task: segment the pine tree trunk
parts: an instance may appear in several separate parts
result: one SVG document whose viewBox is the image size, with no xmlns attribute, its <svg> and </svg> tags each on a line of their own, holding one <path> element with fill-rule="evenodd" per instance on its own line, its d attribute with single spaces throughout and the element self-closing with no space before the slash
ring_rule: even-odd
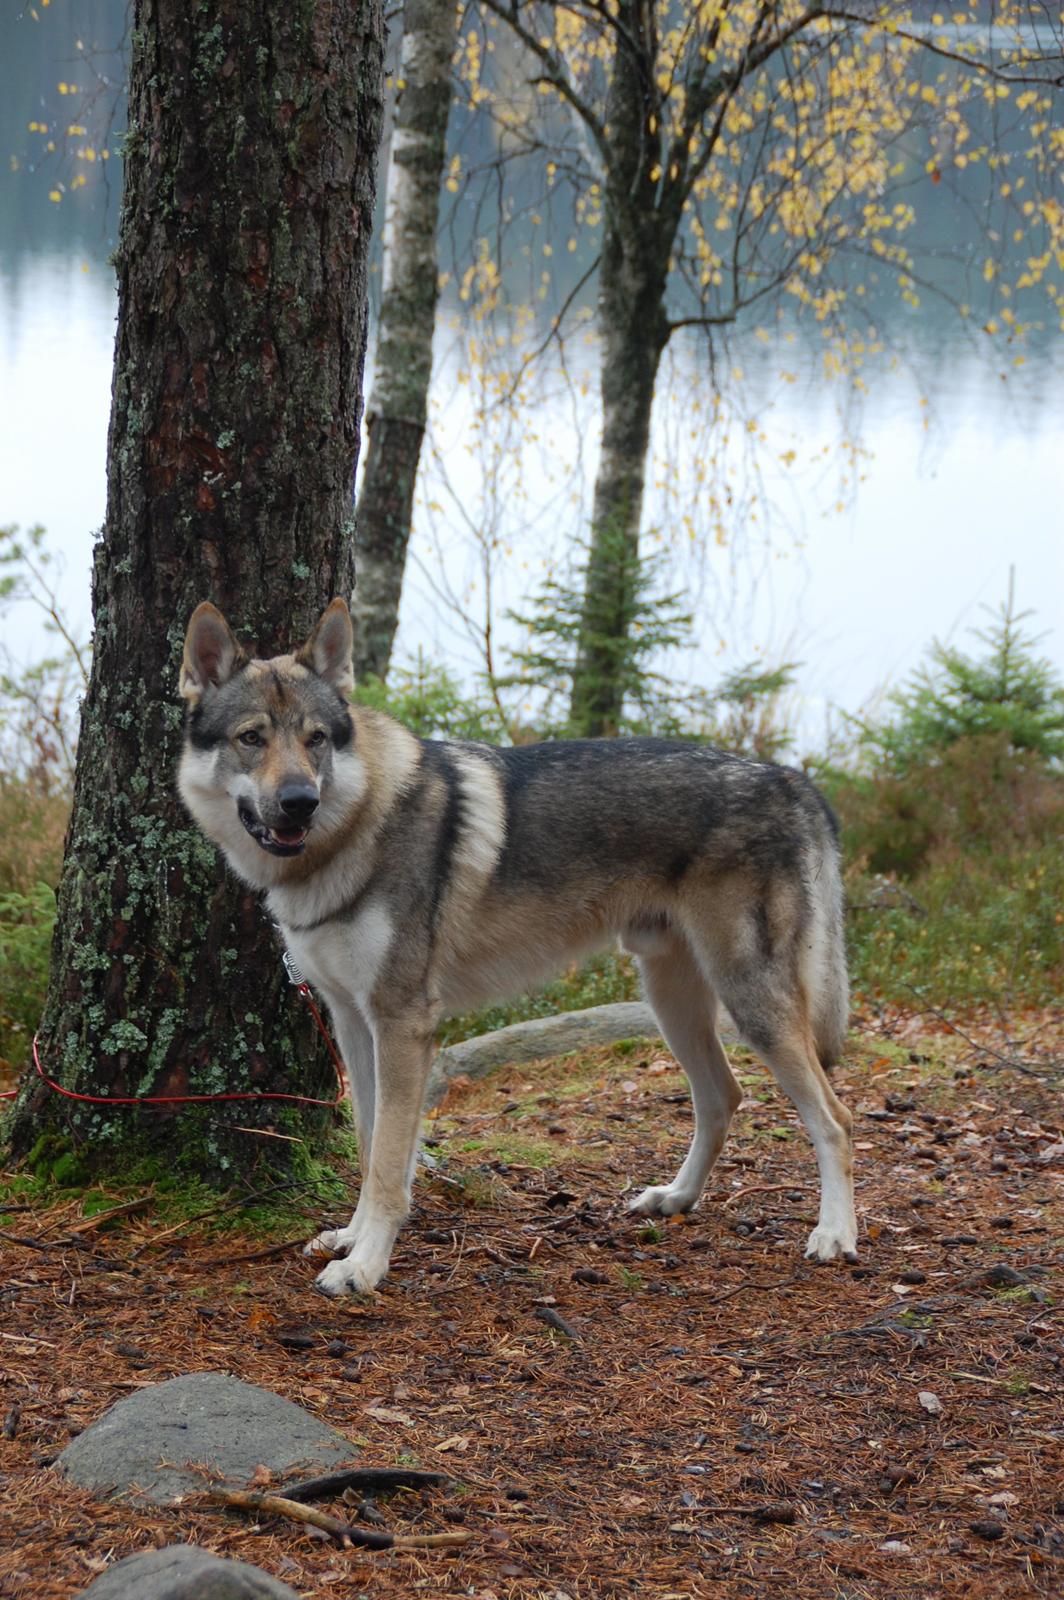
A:
<svg viewBox="0 0 1064 1600">
<path fill-rule="evenodd" d="M 90 1095 L 176 1095 L 263 1088 L 327 1097 L 335 1086 L 331 1067 L 281 969 L 276 941 L 256 901 L 238 889 L 178 804 L 173 780 L 182 733 L 176 685 L 187 617 L 207 597 L 229 615 L 243 641 L 272 653 L 305 636 L 325 601 L 353 587 L 352 490 L 358 445 L 365 335 L 366 267 L 382 100 L 381 0 L 254 0 L 209 5 L 192 0 L 137 0 L 134 16 L 123 210 L 118 258 L 119 311 L 108 454 L 108 506 L 93 576 L 95 640 L 91 681 L 85 702 L 41 1049 L 45 1069 L 66 1087 Z M 274 1168 L 320 1136 L 329 1114 L 268 1103 L 149 1112 L 78 1103 L 57 1097 L 31 1073 L 16 1107 L 12 1139 L 19 1154 L 62 1140 L 113 1171 L 132 1153 L 154 1148 L 199 1176 L 234 1177 L 268 1159 Z M 237 1132 L 236 1125 L 281 1125 L 307 1142 L 296 1144 Z"/>
<path fill-rule="evenodd" d="M 399 91 L 388 166 L 383 291 L 373 387 L 367 411 L 369 443 L 357 511 L 358 576 L 354 602 L 356 675 L 386 676 L 397 623 L 419 457 L 426 423 L 437 293 L 437 222 L 451 94 L 451 66 L 456 34 L 455 0 L 406 0 Z"/>
</svg>

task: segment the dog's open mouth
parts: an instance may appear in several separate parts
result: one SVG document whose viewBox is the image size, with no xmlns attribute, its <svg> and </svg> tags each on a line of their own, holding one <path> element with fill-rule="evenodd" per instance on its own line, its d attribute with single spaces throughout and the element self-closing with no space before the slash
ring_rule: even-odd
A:
<svg viewBox="0 0 1064 1600">
<path fill-rule="evenodd" d="M 238 812 L 245 829 L 262 849 L 279 856 L 295 856 L 303 851 L 309 831 L 307 827 L 295 827 L 287 829 L 272 829 L 258 819 L 246 803 L 239 802 Z"/>
</svg>

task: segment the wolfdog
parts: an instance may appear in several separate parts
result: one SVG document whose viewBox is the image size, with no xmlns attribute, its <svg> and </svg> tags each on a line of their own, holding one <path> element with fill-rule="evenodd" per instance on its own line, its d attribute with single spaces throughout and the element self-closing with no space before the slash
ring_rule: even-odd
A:
<svg viewBox="0 0 1064 1600">
<path fill-rule="evenodd" d="M 408 1214 L 424 1097 L 440 1018 L 527 987 L 615 938 L 634 957 L 665 1040 L 688 1077 L 696 1120 L 690 1149 L 673 1182 L 643 1189 L 631 1209 L 648 1214 L 684 1213 L 698 1202 L 742 1096 L 716 1031 L 719 1000 L 798 1109 L 815 1147 L 821 1182 L 820 1214 L 805 1251 L 816 1260 L 855 1256 L 850 1116 L 824 1075 L 844 1044 L 848 1001 L 838 844 L 833 814 L 810 782 L 797 771 L 690 743 L 646 738 L 558 741 L 505 749 L 468 741 L 420 739 L 385 714 L 352 703 L 352 627 L 346 602 L 337 598 L 295 653 L 264 660 L 248 656 L 215 606 L 200 604 L 188 625 L 179 689 L 189 708 L 178 786 L 188 810 L 242 880 L 265 893 L 292 957 L 327 1003 L 349 1080 L 362 1170 L 361 1196 L 349 1225 L 311 1240 L 307 1252 L 335 1255 L 316 1281 L 329 1296 L 372 1290 L 386 1272 L 398 1230 Z"/>
</svg>

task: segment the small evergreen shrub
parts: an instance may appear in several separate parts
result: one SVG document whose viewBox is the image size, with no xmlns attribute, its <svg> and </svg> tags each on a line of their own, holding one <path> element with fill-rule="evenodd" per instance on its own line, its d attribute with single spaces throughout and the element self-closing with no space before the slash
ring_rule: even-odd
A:
<svg viewBox="0 0 1064 1600">
<path fill-rule="evenodd" d="M 858 989 L 911 1004 L 914 990 L 940 1006 L 989 1001 L 1003 1005 L 1051 1003 L 1064 983 L 1064 772 L 1064 686 L 1023 629 L 1010 585 L 1009 597 L 989 628 L 976 634 L 984 649 L 974 654 L 935 644 L 928 663 L 890 700 L 890 714 L 877 724 L 858 724 L 856 740 L 843 760 L 819 774 L 843 824 L 851 918 L 852 965 Z"/>
</svg>

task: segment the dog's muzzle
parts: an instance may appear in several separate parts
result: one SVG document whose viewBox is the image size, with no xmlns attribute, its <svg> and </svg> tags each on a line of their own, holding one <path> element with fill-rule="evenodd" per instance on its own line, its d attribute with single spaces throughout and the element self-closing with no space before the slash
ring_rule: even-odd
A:
<svg viewBox="0 0 1064 1600">
<path fill-rule="evenodd" d="M 238 814 L 245 829 L 260 847 L 269 853 L 284 857 L 296 856 L 303 851 L 309 832 L 310 817 L 319 804 L 315 793 L 312 806 L 302 806 L 302 815 L 293 816 L 291 809 L 282 803 L 282 809 L 288 813 L 285 826 L 274 828 L 267 826 L 254 812 L 249 804 L 242 799 L 238 804 Z"/>
</svg>

